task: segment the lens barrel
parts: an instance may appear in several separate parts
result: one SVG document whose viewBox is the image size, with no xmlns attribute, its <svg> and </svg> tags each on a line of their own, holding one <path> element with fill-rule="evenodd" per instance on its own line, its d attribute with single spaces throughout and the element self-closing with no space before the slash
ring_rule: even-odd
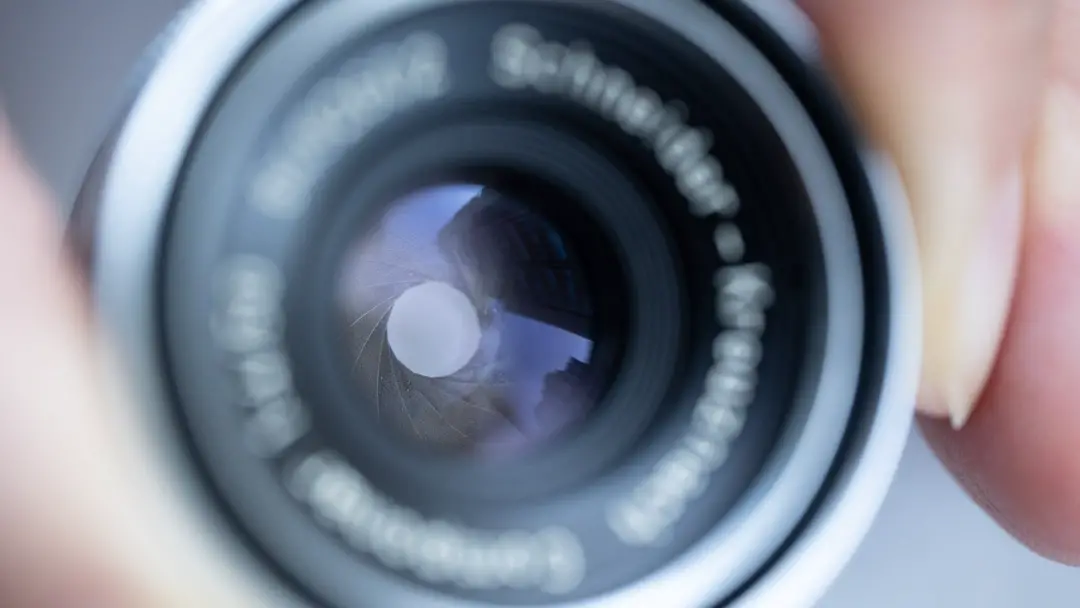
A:
<svg viewBox="0 0 1080 608">
<path fill-rule="evenodd" d="M 808 22 L 788 3 L 525 0 L 271 0 L 255 3 L 207 0 L 191 7 L 158 46 L 121 121 L 92 167 L 71 224 L 102 313 L 115 332 L 139 382 L 140 410 L 164 474 L 190 488 L 187 512 L 221 539 L 221 554 L 273 605 L 342 608 L 374 606 L 796 606 L 812 604 L 853 551 L 884 496 L 910 427 L 918 354 L 919 310 L 910 221 L 887 163 L 867 148 L 821 75 Z"/>
</svg>

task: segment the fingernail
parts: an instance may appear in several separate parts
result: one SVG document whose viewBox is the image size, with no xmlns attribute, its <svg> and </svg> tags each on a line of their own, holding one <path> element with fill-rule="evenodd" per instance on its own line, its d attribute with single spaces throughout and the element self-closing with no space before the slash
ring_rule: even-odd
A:
<svg viewBox="0 0 1080 608">
<path fill-rule="evenodd" d="M 1051 226 L 1060 226 L 1062 230 L 1073 230 L 1080 218 L 1080 164 L 1080 86 L 1060 85 L 1049 90 L 1044 103 L 1043 120 L 1040 126 L 1037 164 L 1037 172 L 1034 177 L 1034 199 L 1039 205 L 1038 211 L 1041 223 Z M 1080 70 L 1076 76 L 1080 79 Z"/>
<path fill-rule="evenodd" d="M 926 285 L 926 351 L 919 405 L 922 413 L 949 419 L 954 429 L 960 429 L 968 422 L 993 367 L 1006 324 L 1017 269 L 1025 187 L 1020 168 L 1016 167 L 997 178 L 998 187 L 982 191 L 992 193 L 988 199 L 978 195 L 978 187 L 956 192 L 956 196 L 975 195 L 984 200 L 970 204 L 957 200 L 940 203 L 970 210 L 966 217 L 962 213 L 950 219 L 965 222 L 966 226 L 945 226 L 924 236 L 924 269 Z M 926 242 L 938 235 L 950 241 L 935 243 Z"/>
</svg>

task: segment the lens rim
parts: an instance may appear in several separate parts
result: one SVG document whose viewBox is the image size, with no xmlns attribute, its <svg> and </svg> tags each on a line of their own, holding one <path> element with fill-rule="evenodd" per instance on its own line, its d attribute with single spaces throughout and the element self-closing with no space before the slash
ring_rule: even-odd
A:
<svg viewBox="0 0 1080 608">
<path fill-rule="evenodd" d="M 344 139 L 316 139 L 317 145 L 291 146 L 294 120 L 305 120 L 338 85 L 336 66 L 370 49 L 395 54 L 400 40 L 414 40 L 417 29 L 439 33 L 425 38 L 449 45 L 448 72 L 459 86 L 448 87 L 430 112 L 400 113 L 400 128 L 391 119 L 370 130 L 350 154 L 356 164 L 369 163 L 409 134 L 457 116 L 456 91 L 469 111 L 499 112 L 496 100 L 556 119 L 536 95 L 508 96 L 486 73 L 490 35 L 529 14 L 546 28 L 574 37 L 587 36 L 616 63 L 643 77 L 650 60 L 634 51 L 636 41 L 656 29 L 655 45 L 683 51 L 679 37 L 612 5 L 570 5 L 553 12 L 550 4 L 521 2 L 472 10 L 458 3 L 390 23 L 357 41 L 356 20 L 365 14 L 359 6 L 336 3 L 312 5 L 286 22 L 250 56 L 234 82 L 224 91 L 193 149 L 171 215 L 162 275 L 166 360 L 181 415 L 209 479 L 239 524 L 255 537 L 259 548 L 332 604 L 352 605 L 372 597 L 408 597 L 419 581 L 412 561 L 394 566 L 373 550 L 364 528 L 336 530 L 350 519 L 306 515 L 316 495 L 283 482 L 298 475 L 295 463 L 261 459 L 235 441 L 238 410 L 249 390 L 228 376 L 230 366 L 250 368 L 247 353 L 239 358 L 207 332 L 209 283 L 218 281 L 226 256 L 255 254 L 286 274 L 301 247 L 290 235 L 317 211 L 325 171 L 348 167 L 338 160 Z M 764 444 L 747 441 L 734 455 L 767 448 L 766 464 L 732 506 L 713 503 L 731 478 L 742 471 L 733 457 L 712 473 L 701 497 L 689 498 L 668 530 L 674 541 L 636 544 L 619 536 L 608 509 L 643 508 L 647 518 L 654 498 L 682 500 L 663 466 L 680 466 L 681 458 L 697 458 L 682 441 L 695 441 L 699 425 L 687 416 L 678 432 L 666 432 L 634 452 L 624 474 L 594 481 L 563 502 L 545 501 L 544 508 L 491 511 L 465 534 L 477 542 L 494 527 L 533 531 L 546 524 L 568 532 L 589 574 L 566 593 L 576 599 L 595 597 L 629 581 L 657 580 L 687 566 L 688 556 L 706 554 L 709 571 L 698 574 L 694 594 L 719 596 L 745 582 L 781 548 L 810 508 L 841 447 L 862 378 L 863 291 L 852 212 L 821 148 L 799 149 L 773 132 L 775 117 L 741 89 L 731 92 L 732 111 L 759 129 L 728 131 L 724 123 L 704 122 L 729 137 L 761 138 L 763 149 L 787 148 L 775 156 L 755 147 L 745 150 L 758 163 L 777 163 L 778 205 L 789 213 L 805 211 L 820 239 L 810 247 L 820 249 L 824 287 L 823 316 L 803 321 L 817 340 L 802 364 L 758 385 L 758 394 L 794 376 L 800 388 L 785 404 L 796 411 L 782 415 L 783 433 Z M 262 212 L 246 177 L 278 169 L 275 159 L 291 159 L 294 151 L 320 161 L 301 168 L 310 195 L 285 200 L 302 202 L 305 213 L 282 221 L 275 212 Z M 660 61 L 641 82 L 695 107 L 719 96 L 694 87 L 695 79 L 732 77 L 710 63 L 685 73 Z M 495 603 L 540 603 L 554 600 L 533 589 L 473 589 L 463 581 L 431 588 L 438 593 Z M 441 508 L 409 512 L 410 529 L 442 528 Z M 324 449 L 316 430 L 297 456 L 304 461 Z M 692 592 L 688 580 L 670 580 L 664 594 Z M 293 377 L 311 362 L 309 357 L 289 357 Z M 626 575 L 651 562 L 661 576 Z M 756 419 L 771 403 L 757 399 L 747 418 Z M 631 284 L 643 285 L 666 274 L 657 268 Z M 692 79 L 666 83 L 662 73 L 669 69 Z M 789 165 L 798 176 L 789 190 L 783 177 Z M 322 397 L 300 393 L 298 403 L 318 404 Z M 700 395 L 701 384 L 670 385 Z M 715 305 L 718 293 L 709 289 L 707 308 Z M 768 350 L 764 361 L 780 356 L 782 351 Z M 685 196 L 672 192 L 669 200 L 686 202 Z M 639 272 L 653 259 L 631 266 Z M 784 320 L 770 314 L 772 327 Z"/>
<path fill-rule="evenodd" d="M 140 402 L 148 407 L 137 412 L 154 437 L 175 437 L 163 388 L 157 382 L 160 373 L 151 302 L 155 273 L 156 240 L 171 193 L 171 186 L 183 162 L 182 155 L 215 91 L 246 47 L 295 5 L 295 0 L 271 0 L 258 6 L 219 0 L 207 0 L 194 12 L 151 77 L 117 137 L 103 189 L 101 214 L 94 228 L 93 267 L 97 298 L 109 323 L 120 329 L 121 346 L 138 370 Z M 911 223 L 894 173 L 887 161 L 857 141 L 868 188 L 872 189 L 885 249 L 890 311 L 888 322 L 889 347 L 879 403 L 852 436 L 853 449 L 859 455 L 842 466 L 827 498 L 796 542 L 736 605 L 797 605 L 823 588 L 847 559 L 880 503 L 908 433 L 918 366 L 919 305 Z M 661 7 L 648 0 L 610 0 L 682 30 L 695 44 L 716 56 L 720 54 L 715 27 L 731 27 L 703 5 L 692 3 Z M 188 483 L 197 477 L 185 460 L 182 442 L 163 445 L 160 465 Z M 787 35 L 805 30 L 806 19 L 793 6 L 763 10 L 762 14 Z M 221 520 L 198 483 L 189 483 L 191 514 L 201 523 Z M 385 17 L 406 9 L 439 4 L 436 0 L 371 0 L 372 15 Z M 820 63 L 805 40 L 788 40 L 807 65 Z M 252 564 L 258 587 L 269 584 L 279 605 L 278 584 L 257 573 L 262 567 Z M 773 80 L 778 74 L 770 67 L 762 77 Z M 185 99 L 190 105 L 178 108 L 175 99 Z M 242 559 L 244 551 L 228 552 L 235 559 Z"/>
</svg>

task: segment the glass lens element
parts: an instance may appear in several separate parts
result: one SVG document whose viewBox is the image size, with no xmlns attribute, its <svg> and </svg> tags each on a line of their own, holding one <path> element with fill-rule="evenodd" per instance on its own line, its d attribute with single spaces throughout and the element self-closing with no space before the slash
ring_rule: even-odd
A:
<svg viewBox="0 0 1080 608">
<path fill-rule="evenodd" d="M 349 346 L 353 374 L 364 403 L 378 421 L 403 436 L 429 446 L 473 454 L 506 455 L 537 447 L 584 419 L 609 382 L 606 372 L 591 363 L 596 340 L 595 301 L 582 261 L 568 236 L 529 205 L 488 187 L 472 185 L 445 185 L 417 191 L 393 203 L 379 221 L 351 244 L 339 276 L 338 303 Z"/>
</svg>

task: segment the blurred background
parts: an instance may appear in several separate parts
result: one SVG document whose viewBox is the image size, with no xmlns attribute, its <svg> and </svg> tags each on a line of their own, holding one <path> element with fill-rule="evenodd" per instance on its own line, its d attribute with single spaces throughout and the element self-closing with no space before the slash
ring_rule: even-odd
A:
<svg viewBox="0 0 1080 608">
<path fill-rule="evenodd" d="M 1050 563 L 1032 554 L 1004 534 L 957 488 L 917 435 L 913 435 L 893 490 L 871 534 L 843 576 L 821 604 L 823 608 L 869 607 L 880 608 L 1075 608 L 1080 597 L 1080 572 Z M 70 204 L 78 189 L 82 174 L 121 99 L 124 83 L 143 48 L 183 4 L 183 0 L 0 0 L 0 100 L 32 159 L 64 205 Z"/>
</svg>

